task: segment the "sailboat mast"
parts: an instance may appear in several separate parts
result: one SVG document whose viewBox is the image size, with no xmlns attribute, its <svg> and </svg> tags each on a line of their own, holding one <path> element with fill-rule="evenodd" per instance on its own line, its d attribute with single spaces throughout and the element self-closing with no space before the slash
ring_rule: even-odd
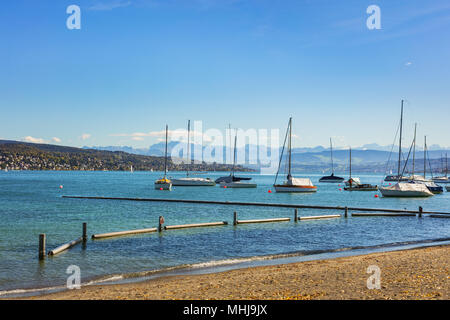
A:
<svg viewBox="0 0 450 320">
<path fill-rule="evenodd" d="M 189 168 L 191 163 L 190 162 L 190 120 L 188 120 L 188 133 L 187 150 L 187 163 L 186 176 L 189 176 Z"/>
<path fill-rule="evenodd" d="M 232 139 L 231 128 L 231 124 L 229 124 L 229 140 L 230 156 L 230 163 L 232 162 L 231 155 Z"/>
<path fill-rule="evenodd" d="M 448 156 L 446 152 L 446 172 L 445 176 L 447 179 L 448 173 Z"/>
<path fill-rule="evenodd" d="M 168 137 L 168 125 L 166 125 L 166 131 L 165 148 L 165 154 L 164 171 L 164 178 L 166 178 L 167 170 L 167 153 Z"/>
<path fill-rule="evenodd" d="M 415 169 L 415 157 L 416 141 L 416 135 L 417 123 L 415 123 L 414 137 L 413 144 L 413 158 L 412 177 L 414 181 Z"/>
<path fill-rule="evenodd" d="M 333 176 L 334 174 L 334 169 L 333 156 L 332 141 L 331 137 L 330 139 L 330 144 L 331 158 L 332 174 Z"/>
<path fill-rule="evenodd" d="M 236 132 L 234 146 L 233 164 L 232 171 L 232 176 L 234 176 L 235 167 L 236 161 L 236 152 L 237 136 L 237 130 Z"/>
<path fill-rule="evenodd" d="M 352 176 L 352 150 L 350 146 L 349 148 L 349 172 L 350 170 L 349 175 L 350 175 L 349 180 L 351 180 Z"/>
<path fill-rule="evenodd" d="M 399 152 L 398 169 L 398 178 L 399 182 L 401 178 L 400 174 L 401 166 L 401 157 L 402 141 L 402 137 L 403 119 L 403 104 L 404 100 L 401 100 L 401 111 L 400 126 L 400 130 L 399 147 Z"/>
<path fill-rule="evenodd" d="M 424 178 L 426 178 L 426 156 L 427 148 L 426 135 L 424 138 Z"/>
<path fill-rule="evenodd" d="M 291 175 L 291 152 L 292 128 L 292 118 L 290 118 L 289 123 L 289 136 L 288 147 L 289 154 L 288 171 L 288 180 Z"/>
</svg>

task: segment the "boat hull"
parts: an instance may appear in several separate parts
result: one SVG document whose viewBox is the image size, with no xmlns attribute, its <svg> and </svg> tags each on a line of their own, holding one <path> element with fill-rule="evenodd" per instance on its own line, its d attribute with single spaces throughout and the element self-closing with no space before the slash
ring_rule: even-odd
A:
<svg viewBox="0 0 450 320">
<path fill-rule="evenodd" d="M 312 193 L 317 191 L 317 187 L 315 186 L 303 186 L 283 185 L 274 185 L 275 190 L 276 192 L 295 193 Z"/>
<path fill-rule="evenodd" d="M 450 184 L 450 179 L 446 178 L 433 178 L 432 181 L 436 183 L 445 184 Z"/>
<path fill-rule="evenodd" d="M 434 195 L 430 192 L 414 191 L 405 191 L 391 190 L 383 188 L 379 188 L 379 191 L 382 193 L 383 197 L 427 197 L 432 196 Z"/>
<path fill-rule="evenodd" d="M 186 178 L 182 178 L 178 179 L 171 179 L 173 187 L 174 186 L 214 186 L 216 185 L 215 181 L 209 179 L 205 179 L 193 178 L 194 179 Z"/>
<path fill-rule="evenodd" d="M 349 191 L 378 191 L 378 186 L 368 186 L 358 185 L 360 186 L 352 187 L 345 187 L 344 190 Z"/>
<path fill-rule="evenodd" d="M 237 182 L 233 182 L 225 183 L 227 182 L 224 182 L 220 183 L 220 186 L 224 188 L 256 188 L 257 186 L 256 184 L 252 183 Z"/>
<path fill-rule="evenodd" d="M 345 179 L 341 177 L 331 176 L 327 176 L 319 179 L 319 182 L 324 183 L 339 183 L 344 181 Z"/>
<path fill-rule="evenodd" d="M 172 187 L 172 183 L 161 183 L 155 182 L 154 187 L 155 185 L 155 190 L 162 190 L 171 191 Z"/>
</svg>

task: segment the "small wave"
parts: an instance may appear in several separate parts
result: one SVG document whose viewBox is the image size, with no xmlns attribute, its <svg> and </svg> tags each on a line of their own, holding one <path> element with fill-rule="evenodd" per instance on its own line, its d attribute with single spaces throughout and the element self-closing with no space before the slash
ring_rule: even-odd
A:
<svg viewBox="0 0 450 320">
<path fill-rule="evenodd" d="M 306 256 L 311 256 L 330 253 L 349 252 L 360 250 L 368 251 L 386 248 L 396 248 L 399 250 L 407 248 L 408 246 L 415 245 L 435 243 L 446 243 L 450 241 L 450 238 L 441 238 L 437 239 L 433 239 L 413 241 L 407 241 L 367 246 L 357 246 L 342 248 L 319 250 L 308 250 L 260 256 L 215 260 L 190 264 L 186 264 L 158 269 L 132 273 L 109 275 L 94 279 L 80 285 L 81 287 L 102 284 L 108 284 L 132 282 L 138 282 L 146 280 L 150 278 L 160 277 L 169 275 L 186 274 L 191 273 L 193 269 L 200 270 L 200 269 L 209 270 L 214 273 L 214 267 L 230 266 L 234 266 L 251 263 L 259 261 L 272 260 L 287 258 L 292 258 Z M 17 289 L 0 291 L 0 296 L 19 297 L 43 294 L 53 292 L 67 290 L 67 286 L 56 286 L 52 287 L 29 289 Z"/>
</svg>

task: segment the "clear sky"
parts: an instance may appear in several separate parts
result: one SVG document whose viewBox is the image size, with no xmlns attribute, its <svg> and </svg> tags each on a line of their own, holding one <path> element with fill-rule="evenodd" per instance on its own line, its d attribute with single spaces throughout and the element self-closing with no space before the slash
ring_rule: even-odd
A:
<svg viewBox="0 0 450 320">
<path fill-rule="evenodd" d="M 203 127 L 224 130 L 229 125 L 244 129 L 279 129 L 284 132 L 289 116 L 293 116 L 294 144 L 299 147 L 328 145 L 329 137 L 334 137 L 336 146 L 359 146 L 367 143 L 392 144 L 398 123 L 401 99 L 405 99 L 405 141 L 412 135 L 414 122 L 418 122 L 418 136 L 428 135 L 429 144 L 450 145 L 450 1 L 388 0 L 384 1 L 346 0 L 336 1 L 310 0 L 284 1 L 262 0 L 38 0 L 1 1 L 0 8 L 0 138 L 54 143 L 75 146 L 125 145 L 144 148 L 156 142 L 166 123 L 171 129 L 185 128 L 188 120 L 203 120 Z M 81 30 L 68 30 L 66 8 L 73 3 L 81 8 Z M 377 4 L 381 11 L 381 29 L 369 30 L 366 25 L 368 5 Z"/>
</svg>

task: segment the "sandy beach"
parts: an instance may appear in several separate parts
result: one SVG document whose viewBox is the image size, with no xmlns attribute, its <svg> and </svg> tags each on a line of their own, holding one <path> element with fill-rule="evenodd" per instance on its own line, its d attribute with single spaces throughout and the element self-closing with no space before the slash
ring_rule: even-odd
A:
<svg viewBox="0 0 450 320">
<path fill-rule="evenodd" d="M 408 250 L 387 252 L 325 260 L 321 260 L 280 265 L 239 269 L 214 274 L 171 276 L 130 284 L 106 285 L 89 286 L 57 293 L 26 298 L 31 299 L 87 300 L 98 299 L 148 299 L 155 300 L 192 299 L 196 300 L 249 299 L 303 300 L 318 299 L 391 299 L 400 300 L 429 299 L 450 299 L 450 246 L 437 246 Z M 378 266 L 380 271 L 380 289 L 368 289 L 367 280 L 372 276 L 368 283 L 376 285 L 373 271 L 368 274 L 368 267 L 373 265 Z"/>
</svg>

